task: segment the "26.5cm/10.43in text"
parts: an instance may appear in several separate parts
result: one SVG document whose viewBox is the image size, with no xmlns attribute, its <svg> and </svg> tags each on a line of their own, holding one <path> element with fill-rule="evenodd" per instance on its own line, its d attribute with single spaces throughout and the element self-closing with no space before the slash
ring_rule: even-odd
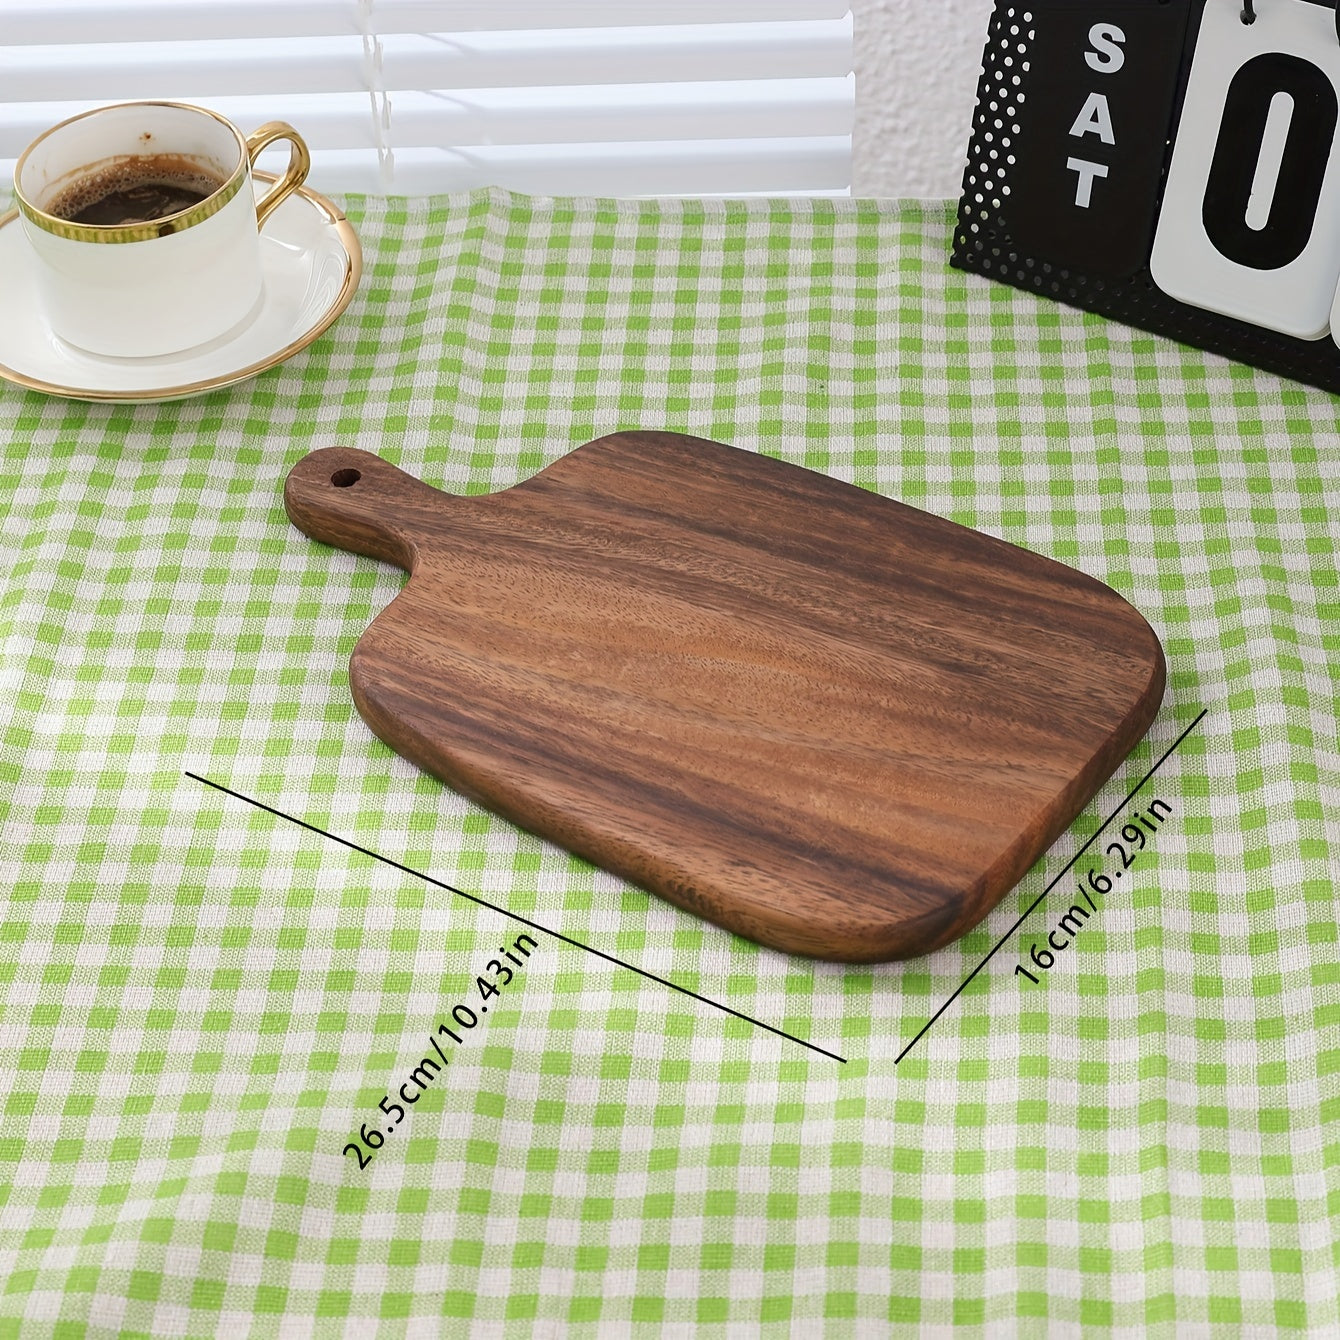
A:
<svg viewBox="0 0 1340 1340">
<path fill-rule="evenodd" d="M 520 970 L 532 951 L 538 947 L 536 939 L 523 933 L 509 947 L 499 947 L 497 957 L 487 961 L 483 974 L 477 975 L 476 984 L 480 1003 L 477 1008 L 463 1002 L 456 1004 L 450 1012 L 451 1022 L 439 1021 L 436 1032 L 429 1035 L 432 1055 L 425 1055 L 398 1088 L 398 1101 L 389 1093 L 382 1096 L 378 1109 L 391 1122 L 383 1128 L 376 1117 L 363 1124 L 357 1140 L 347 1143 L 342 1152 L 346 1156 L 351 1152 L 356 1156 L 360 1170 L 370 1165 L 372 1156 L 405 1120 L 407 1107 L 416 1103 L 450 1062 L 442 1042 L 463 1045 L 467 1033 L 476 1027 L 489 1008 L 489 1001 L 514 980 L 514 969 Z"/>
</svg>

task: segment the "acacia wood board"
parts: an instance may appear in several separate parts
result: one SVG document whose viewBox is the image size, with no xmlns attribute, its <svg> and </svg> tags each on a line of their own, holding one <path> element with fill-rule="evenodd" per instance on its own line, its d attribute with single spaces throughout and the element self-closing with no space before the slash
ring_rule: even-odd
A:
<svg viewBox="0 0 1340 1340">
<path fill-rule="evenodd" d="M 978 923 L 1068 825 L 1146 731 L 1160 704 L 1166 671 L 1159 641 L 1141 614 L 1107 586 L 1057 562 L 827 476 L 715 442 L 664 432 L 626 431 L 585 444 L 524 482 L 490 496 L 452 497 L 362 450 L 316 450 L 292 467 L 283 494 L 290 519 L 312 538 L 404 567 L 411 578 L 359 640 L 350 662 L 353 699 L 371 729 L 395 750 L 488 809 L 705 918 L 773 948 L 841 961 L 879 961 L 928 953 Z"/>
</svg>

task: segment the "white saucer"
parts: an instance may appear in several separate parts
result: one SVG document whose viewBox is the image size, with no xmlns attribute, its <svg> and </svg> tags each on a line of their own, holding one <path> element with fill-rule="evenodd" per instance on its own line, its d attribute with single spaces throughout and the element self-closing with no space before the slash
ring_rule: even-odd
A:
<svg viewBox="0 0 1340 1340">
<path fill-rule="evenodd" d="M 352 226 L 332 202 L 304 187 L 285 200 L 271 215 L 260 235 L 264 278 L 263 298 L 252 314 L 232 330 L 210 342 L 176 354 L 145 358 L 114 358 L 87 353 L 58 338 L 48 327 L 37 300 L 29 246 L 14 209 L 0 219 L 0 377 L 28 389 L 79 400 L 150 403 L 192 396 L 245 380 L 284 361 L 319 337 L 348 306 L 361 276 L 361 248 Z M 261 184 L 275 180 L 271 174 L 255 173 Z"/>
</svg>

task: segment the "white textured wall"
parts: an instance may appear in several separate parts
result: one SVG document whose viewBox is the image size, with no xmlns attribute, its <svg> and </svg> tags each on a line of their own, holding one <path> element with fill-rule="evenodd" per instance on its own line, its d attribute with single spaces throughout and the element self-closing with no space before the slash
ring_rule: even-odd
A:
<svg viewBox="0 0 1340 1340">
<path fill-rule="evenodd" d="M 993 2 L 987 0 L 853 0 L 857 108 L 854 138 L 854 195 L 958 198 L 981 58 Z"/>
</svg>

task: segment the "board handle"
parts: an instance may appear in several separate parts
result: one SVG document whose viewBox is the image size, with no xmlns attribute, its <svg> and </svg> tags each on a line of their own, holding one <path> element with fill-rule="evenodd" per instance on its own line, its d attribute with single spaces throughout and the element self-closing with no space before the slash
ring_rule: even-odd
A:
<svg viewBox="0 0 1340 1340">
<path fill-rule="evenodd" d="M 456 499 L 407 474 L 375 454 L 353 448 L 335 447 L 310 452 L 291 468 L 284 485 L 284 506 L 292 523 L 315 540 L 391 563 L 412 572 L 417 555 L 419 537 L 441 522 L 443 509 L 452 506 Z"/>
</svg>

